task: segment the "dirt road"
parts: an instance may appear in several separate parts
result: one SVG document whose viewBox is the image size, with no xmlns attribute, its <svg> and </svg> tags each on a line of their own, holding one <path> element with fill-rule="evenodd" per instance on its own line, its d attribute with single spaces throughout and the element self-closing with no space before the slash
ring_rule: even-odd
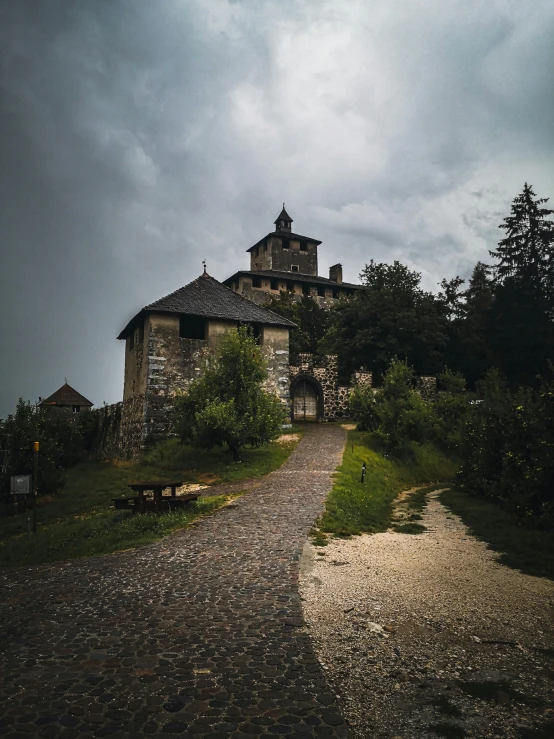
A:
<svg viewBox="0 0 554 739">
<path fill-rule="evenodd" d="M 301 587 L 305 616 L 319 658 L 356 737 L 393 737 L 397 739 L 422 739 L 440 736 L 463 737 L 548 737 L 554 733 L 534 733 L 534 727 L 554 722 L 553 700 L 554 678 L 554 625 L 553 621 L 554 581 L 528 576 L 497 563 L 495 555 L 469 534 L 461 521 L 442 506 L 433 492 L 422 522 L 428 531 L 417 536 L 389 532 L 335 541 L 324 549 L 306 545 L 302 562 Z"/>
</svg>

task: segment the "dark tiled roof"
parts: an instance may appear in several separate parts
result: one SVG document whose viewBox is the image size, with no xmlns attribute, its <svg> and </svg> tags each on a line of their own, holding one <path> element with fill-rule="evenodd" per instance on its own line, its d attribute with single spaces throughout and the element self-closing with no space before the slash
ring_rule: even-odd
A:
<svg viewBox="0 0 554 739">
<path fill-rule="evenodd" d="M 67 382 L 50 396 L 42 400 L 39 405 L 73 406 L 74 405 L 93 407 L 93 403 L 87 399 L 73 388 L 67 384 Z"/>
<path fill-rule="evenodd" d="M 284 205 L 283 203 L 283 208 L 277 219 L 273 222 L 277 224 L 279 220 L 287 220 L 291 222 L 292 224 L 293 220 L 290 216 L 289 216 L 285 209 Z"/>
<path fill-rule="evenodd" d="M 245 251 L 249 252 L 257 246 L 258 246 L 266 239 L 270 236 L 276 236 L 282 238 L 282 237 L 299 240 L 308 241 L 317 245 L 323 243 L 319 240 L 315 239 L 311 237 L 304 236 L 286 231 L 281 230 L 277 230 L 266 235 L 250 248 Z"/>
<path fill-rule="evenodd" d="M 242 270 L 225 280 L 225 284 L 230 284 L 238 275 L 257 276 L 302 283 L 308 283 L 316 285 L 325 285 L 329 287 L 336 288 L 362 289 L 361 285 L 346 282 L 338 283 L 327 278 L 295 272 L 270 270 Z"/>
<path fill-rule="evenodd" d="M 164 297 L 146 306 L 131 320 L 120 334 L 117 339 L 125 339 L 132 325 L 139 316 L 148 313 L 174 313 L 192 315 L 209 318 L 217 318 L 250 323 L 257 323 L 290 327 L 296 327 L 294 323 L 244 298 L 210 276 L 206 272 L 187 285 Z"/>
</svg>

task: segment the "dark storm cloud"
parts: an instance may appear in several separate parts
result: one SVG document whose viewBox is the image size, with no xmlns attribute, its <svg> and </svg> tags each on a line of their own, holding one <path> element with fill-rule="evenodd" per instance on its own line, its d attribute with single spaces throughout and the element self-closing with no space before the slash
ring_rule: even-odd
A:
<svg viewBox="0 0 554 739">
<path fill-rule="evenodd" d="M 390 261 L 396 257 L 422 272 L 427 287 L 433 288 L 441 278 L 467 273 L 497 240 L 497 226 L 526 179 L 543 195 L 554 197 L 554 44 L 554 4 L 547 2 L 519 5 L 502 2 L 337 2 L 322 0 L 277 3 L 164 0 L 163 4 L 137 0 L 16 1 L 3 3 L 0 22 L 2 66 L 1 170 L 2 366 L 1 416 L 11 409 L 18 394 L 30 399 L 54 391 L 65 377 L 96 404 L 120 399 L 122 388 L 122 348 L 114 338 L 136 309 L 196 277 L 206 257 L 210 273 L 221 279 L 248 264 L 244 250 L 269 230 L 284 198 L 299 231 L 323 239 L 320 272 L 339 259 L 351 281 L 370 258 Z"/>
</svg>

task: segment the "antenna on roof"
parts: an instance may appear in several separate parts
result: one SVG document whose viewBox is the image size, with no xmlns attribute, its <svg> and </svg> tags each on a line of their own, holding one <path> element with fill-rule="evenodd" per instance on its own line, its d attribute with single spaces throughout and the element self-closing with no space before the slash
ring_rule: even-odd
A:
<svg viewBox="0 0 554 739">
<path fill-rule="evenodd" d="M 67 378 L 64 378 L 65 384 L 67 384 Z"/>
<path fill-rule="evenodd" d="M 206 259 L 202 260 L 204 274 L 208 273 L 207 272 L 206 265 L 206 260 L 204 260 Z"/>
</svg>

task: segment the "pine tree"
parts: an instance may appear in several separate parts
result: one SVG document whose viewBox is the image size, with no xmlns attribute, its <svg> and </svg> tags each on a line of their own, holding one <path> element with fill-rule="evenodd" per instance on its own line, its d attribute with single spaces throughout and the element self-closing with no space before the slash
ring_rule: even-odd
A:
<svg viewBox="0 0 554 739">
<path fill-rule="evenodd" d="M 535 290 L 552 290 L 552 281 L 554 262 L 554 222 L 548 219 L 554 212 L 554 210 L 540 207 L 548 202 L 548 198 L 537 198 L 530 185 L 525 183 L 523 191 L 512 201 L 511 214 L 499 227 L 506 232 L 506 237 L 500 241 L 496 250 L 490 252 L 491 256 L 500 261 L 493 268 L 497 282 L 503 283 L 510 278 L 527 282 Z"/>
</svg>

